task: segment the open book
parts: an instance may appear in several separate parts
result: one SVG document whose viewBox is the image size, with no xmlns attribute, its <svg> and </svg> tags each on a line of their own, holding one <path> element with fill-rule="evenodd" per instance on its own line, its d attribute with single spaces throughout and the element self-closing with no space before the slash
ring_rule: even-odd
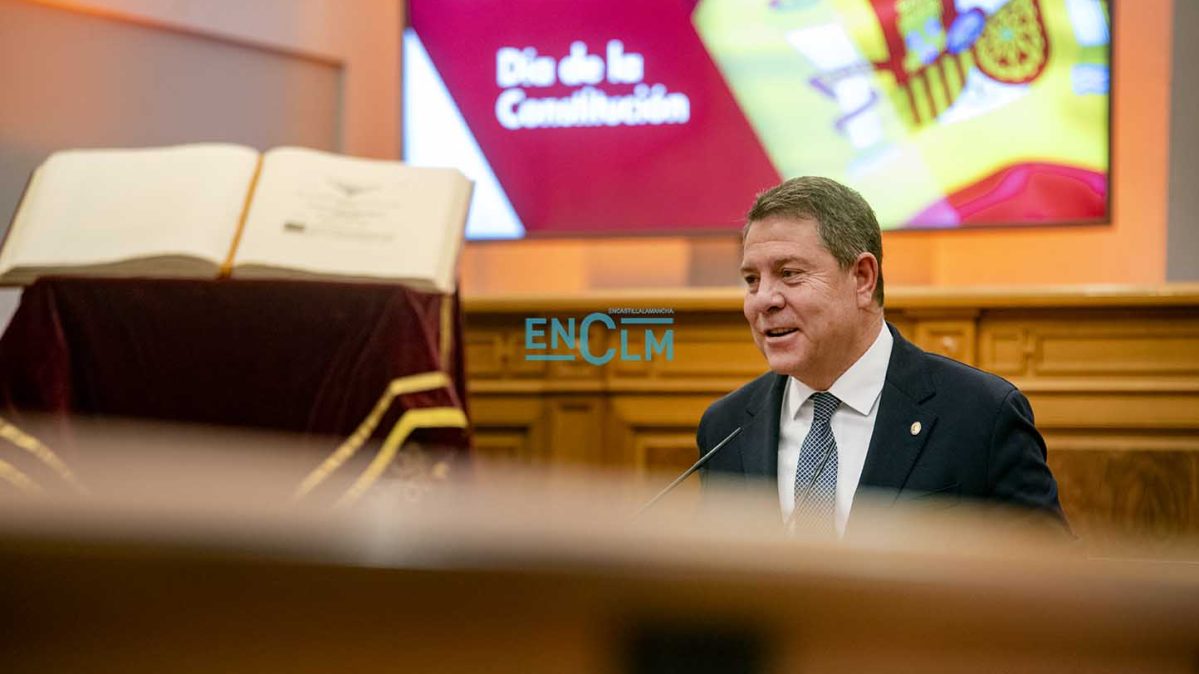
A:
<svg viewBox="0 0 1199 674">
<path fill-rule="evenodd" d="M 453 292 L 472 183 L 455 169 L 417 168 L 390 161 L 353 158 L 300 148 L 280 147 L 263 153 L 235 144 L 197 144 L 164 148 L 66 151 L 53 154 L 33 174 L 0 252 L 0 284 L 26 284 L 43 275 L 86 275 L 212 278 L 223 275 L 244 278 L 310 278 L 396 282 L 421 290 Z"/>
</svg>

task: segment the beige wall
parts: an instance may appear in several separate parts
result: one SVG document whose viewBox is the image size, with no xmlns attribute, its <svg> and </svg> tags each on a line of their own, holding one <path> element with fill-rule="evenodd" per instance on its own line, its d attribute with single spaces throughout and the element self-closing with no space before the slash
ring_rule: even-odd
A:
<svg viewBox="0 0 1199 674">
<path fill-rule="evenodd" d="M 340 149 L 349 154 L 381 158 L 399 158 L 400 36 L 404 11 L 401 0 L 34 0 L 39 3 L 87 13 L 99 14 L 294 52 L 340 64 L 344 70 Z"/>
<path fill-rule="evenodd" d="M 0 0 L 14 9 L 38 4 L 84 15 L 93 15 L 247 46 L 260 47 L 334 66 L 338 70 L 342 89 L 333 104 L 339 107 L 336 148 L 351 155 L 393 159 L 399 157 L 400 41 L 404 4 L 399 0 Z M 73 127 L 70 133 L 56 134 L 62 125 L 50 116 L 31 134 L 20 124 L 8 129 L 20 142 L 20 147 L 5 147 L 5 159 L 29 166 L 5 167 L 21 175 L 10 189 L 0 189 L 0 228 L 5 226 L 25 176 L 49 150 L 78 145 L 79 129 Z M 112 135 L 110 124 L 139 124 L 137 120 L 103 119 L 93 109 L 91 140 L 120 143 L 121 134 Z M 19 299 L 19 289 L 0 289 L 0 329 L 7 325 Z M 48 44 L 44 55 L 30 49 L 28 56 L 41 59 L 58 56 Z M 164 126 L 177 127 L 181 120 L 154 120 Z M 99 95 L 82 85 L 79 90 L 83 96 Z M 319 92 L 323 105 L 328 89 Z M 122 96 L 127 92 L 113 91 L 112 96 Z"/>
</svg>

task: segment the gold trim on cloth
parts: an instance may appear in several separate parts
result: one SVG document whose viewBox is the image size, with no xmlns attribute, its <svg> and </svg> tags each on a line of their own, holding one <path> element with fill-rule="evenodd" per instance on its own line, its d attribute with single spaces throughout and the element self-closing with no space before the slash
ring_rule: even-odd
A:
<svg viewBox="0 0 1199 674">
<path fill-rule="evenodd" d="M 292 497 L 298 499 L 304 497 L 353 456 L 373 433 L 383 416 L 398 396 L 450 387 L 451 379 L 446 373 L 437 371 L 397 378 L 391 382 L 372 410 L 349 437 L 343 442 L 315 469 L 303 480 Z M 427 421 L 423 415 L 409 419 L 409 415 L 415 412 L 439 410 L 455 410 L 461 417 L 461 423 L 455 418 L 441 425 L 466 428 L 465 415 L 456 408 L 429 408 L 429 410 L 410 410 L 401 416 L 386 439 L 380 453 L 351 489 L 357 489 L 371 471 L 375 469 L 384 452 L 407 421 L 409 426 L 396 443 L 397 447 L 414 428 L 433 427 L 439 425 Z M 359 495 L 378 477 L 376 473 L 359 491 Z M 348 492 L 341 500 L 349 496 Z M 385 462 L 378 472 L 385 467 Z"/>
<path fill-rule="evenodd" d="M 29 493 L 41 492 L 41 488 L 20 470 L 5 461 L 0 460 L 0 479 L 13 485 L 22 491 Z"/>
<path fill-rule="evenodd" d="M 0 417 L 0 438 L 6 440 L 15 446 L 33 455 L 38 461 L 47 466 L 78 491 L 86 493 L 85 489 L 70 469 L 48 446 L 10 422 Z"/>
<path fill-rule="evenodd" d="M 335 508 L 351 504 L 369 489 L 393 460 L 400 447 L 412 431 L 421 428 L 467 428 L 467 419 L 462 410 L 452 407 L 411 409 L 403 413 L 385 440 L 376 457 L 350 488 L 336 503 Z"/>
</svg>

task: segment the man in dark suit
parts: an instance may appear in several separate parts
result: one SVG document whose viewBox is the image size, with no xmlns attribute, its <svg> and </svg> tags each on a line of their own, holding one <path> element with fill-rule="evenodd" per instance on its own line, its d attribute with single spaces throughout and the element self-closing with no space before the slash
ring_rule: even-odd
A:
<svg viewBox="0 0 1199 674">
<path fill-rule="evenodd" d="M 927 495 L 1003 502 L 1035 509 L 1062 519 L 1055 481 L 1046 463 L 1046 449 L 1026 398 L 1008 381 L 946 358 L 921 351 L 884 320 L 881 233 L 872 209 L 858 193 L 829 179 L 807 177 L 790 180 L 758 196 L 743 233 L 744 314 L 771 371 L 712 404 L 703 415 L 696 437 L 702 455 L 739 427 L 742 431 L 707 463 L 707 476 L 730 474 L 777 479 L 783 516 L 809 527 L 843 533 L 858 490 L 872 487 L 896 499 Z"/>
</svg>

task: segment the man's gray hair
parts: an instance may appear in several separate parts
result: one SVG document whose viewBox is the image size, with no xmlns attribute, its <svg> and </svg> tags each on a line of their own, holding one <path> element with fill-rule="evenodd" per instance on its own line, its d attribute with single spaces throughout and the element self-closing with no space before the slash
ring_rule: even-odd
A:
<svg viewBox="0 0 1199 674">
<path fill-rule="evenodd" d="M 884 302 L 881 231 L 872 208 L 857 191 L 828 178 L 805 176 L 790 179 L 758 195 L 747 216 L 747 222 L 742 233 L 743 241 L 754 223 L 772 216 L 781 216 L 799 219 L 812 219 L 817 222 L 819 235 L 822 242 L 843 269 L 848 269 L 862 252 L 870 252 L 879 262 L 879 271 L 873 298 L 881 308 Z"/>
</svg>

